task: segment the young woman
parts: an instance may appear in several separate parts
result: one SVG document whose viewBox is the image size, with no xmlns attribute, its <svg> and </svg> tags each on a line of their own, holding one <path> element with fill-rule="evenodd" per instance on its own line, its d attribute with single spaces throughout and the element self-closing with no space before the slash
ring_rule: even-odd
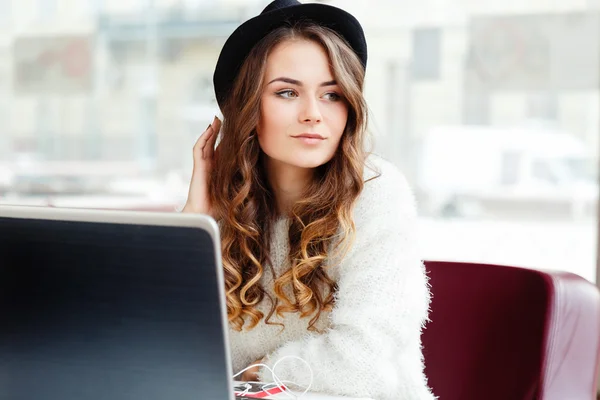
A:
<svg viewBox="0 0 600 400">
<path fill-rule="evenodd" d="M 275 0 L 258 16 L 242 24 L 225 43 L 214 74 L 215 92 L 224 117 L 223 123 L 216 118 L 194 146 L 194 171 L 184 212 L 211 214 L 220 225 L 232 356 L 235 372 L 260 362 L 272 367 L 281 357 L 292 356 L 305 360 L 315 374 L 311 390 L 356 397 L 412 400 L 433 399 L 424 376 L 420 336 L 428 315 L 429 295 L 427 280 L 415 239 L 416 215 L 413 196 L 403 176 L 391 164 L 366 152 L 367 107 L 362 93 L 367 59 L 364 32 L 355 17 L 332 6 Z M 310 380 L 308 367 L 292 360 L 278 364 L 276 372 L 280 379 L 306 385 Z M 244 373 L 243 379 L 272 382 L 271 372 L 256 366 Z"/>
</svg>

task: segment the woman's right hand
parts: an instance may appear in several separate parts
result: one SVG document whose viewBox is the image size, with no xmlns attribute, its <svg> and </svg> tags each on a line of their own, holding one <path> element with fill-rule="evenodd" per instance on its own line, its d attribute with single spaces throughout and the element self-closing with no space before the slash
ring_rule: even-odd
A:
<svg viewBox="0 0 600 400">
<path fill-rule="evenodd" d="M 212 209 L 208 190 L 210 175 L 214 163 L 216 150 L 215 145 L 218 134 L 221 127 L 221 121 L 215 116 L 214 120 L 198 139 L 193 148 L 193 170 L 187 200 L 182 212 L 207 214 L 212 216 Z"/>
</svg>

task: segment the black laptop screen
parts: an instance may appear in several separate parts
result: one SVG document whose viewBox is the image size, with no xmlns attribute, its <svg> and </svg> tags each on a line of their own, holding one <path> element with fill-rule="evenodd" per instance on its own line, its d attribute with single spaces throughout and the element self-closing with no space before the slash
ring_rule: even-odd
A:
<svg viewBox="0 0 600 400">
<path fill-rule="evenodd" d="M 0 218 L 0 399 L 21 400 L 108 400 L 129 399 L 152 400 L 225 399 L 230 385 L 225 359 L 214 249 L 210 235 L 203 230 L 191 228 Z"/>
</svg>

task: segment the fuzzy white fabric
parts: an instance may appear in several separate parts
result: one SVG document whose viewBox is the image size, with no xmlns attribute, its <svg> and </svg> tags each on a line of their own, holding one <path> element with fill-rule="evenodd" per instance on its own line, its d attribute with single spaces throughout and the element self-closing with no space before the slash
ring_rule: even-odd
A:
<svg viewBox="0 0 600 400">
<path fill-rule="evenodd" d="M 318 334 L 307 331 L 309 318 L 300 319 L 297 314 L 286 314 L 282 320 L 273 314 L 272 322 L 285 324 L 285 330 L 276 325 L 266 325 L 263 319 L 255 329 L 238 332 L 230 328 L 229 335 L 234 372 L 238 372 L 257 360 L 266 356 L 265 364 L 271 367 L 284 356 L 298 356 L 310 365 L 314 375 L 311 391 L 381 400 L 430 400 L 435 398 L 428 387 L 424 373 L 421 346 L 421 331 L 428 318 L 430 295 L 425 269 L 418 251 L 416 228 L 417 221 L 414 197 L 403 175 L 390 163 L 376 156 L 370 156 L 368 162 L 381 176 L 367 182 L 354 209 L 356 236 L 353 246 L 339 266 L 329 270 L 329 275 L 339 283 L 335 306 L 332 312 L 322 314 L 316 326 L 324 333 Z M 277 277 L 289 269 L 288 220 L 282 219 L 275 224 L 271 248 L 271 257 Z M 275 372 L 280 379 L 306 386 L 310 381 L 308 368 L 302 362 L 287 358 L 279 364 Z M 261 284 L 274 299 L 273 278 L 266 267 Z M 263 368 L 260 373 L 260 381 L 273 382 L 271 373 Z M 271 303 L 266 299 L 257 308 L 267 315 Z M 367 167 L 364 179 L 372 177 L 375 173 Z"/>
</svg>

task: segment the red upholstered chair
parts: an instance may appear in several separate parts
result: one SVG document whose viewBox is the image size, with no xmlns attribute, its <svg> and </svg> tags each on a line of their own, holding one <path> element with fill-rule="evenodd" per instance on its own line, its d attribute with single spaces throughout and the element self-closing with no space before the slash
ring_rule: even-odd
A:
<svg viewBox="0 0 600 400">
<path fill-rule="evenodd" d="M 543 271 L 514 267 L 467 263 L 430 261 L 426 263 L 432 289 L 431 321 L 423 332 L 423 341 L 426 373 L 434 393 L 442 400 L 588 400 L 596 399 L 596 382 L 599 360 L 600 332 L 600 295 L 595 285 L 572 273 Z"/>
</svg>

